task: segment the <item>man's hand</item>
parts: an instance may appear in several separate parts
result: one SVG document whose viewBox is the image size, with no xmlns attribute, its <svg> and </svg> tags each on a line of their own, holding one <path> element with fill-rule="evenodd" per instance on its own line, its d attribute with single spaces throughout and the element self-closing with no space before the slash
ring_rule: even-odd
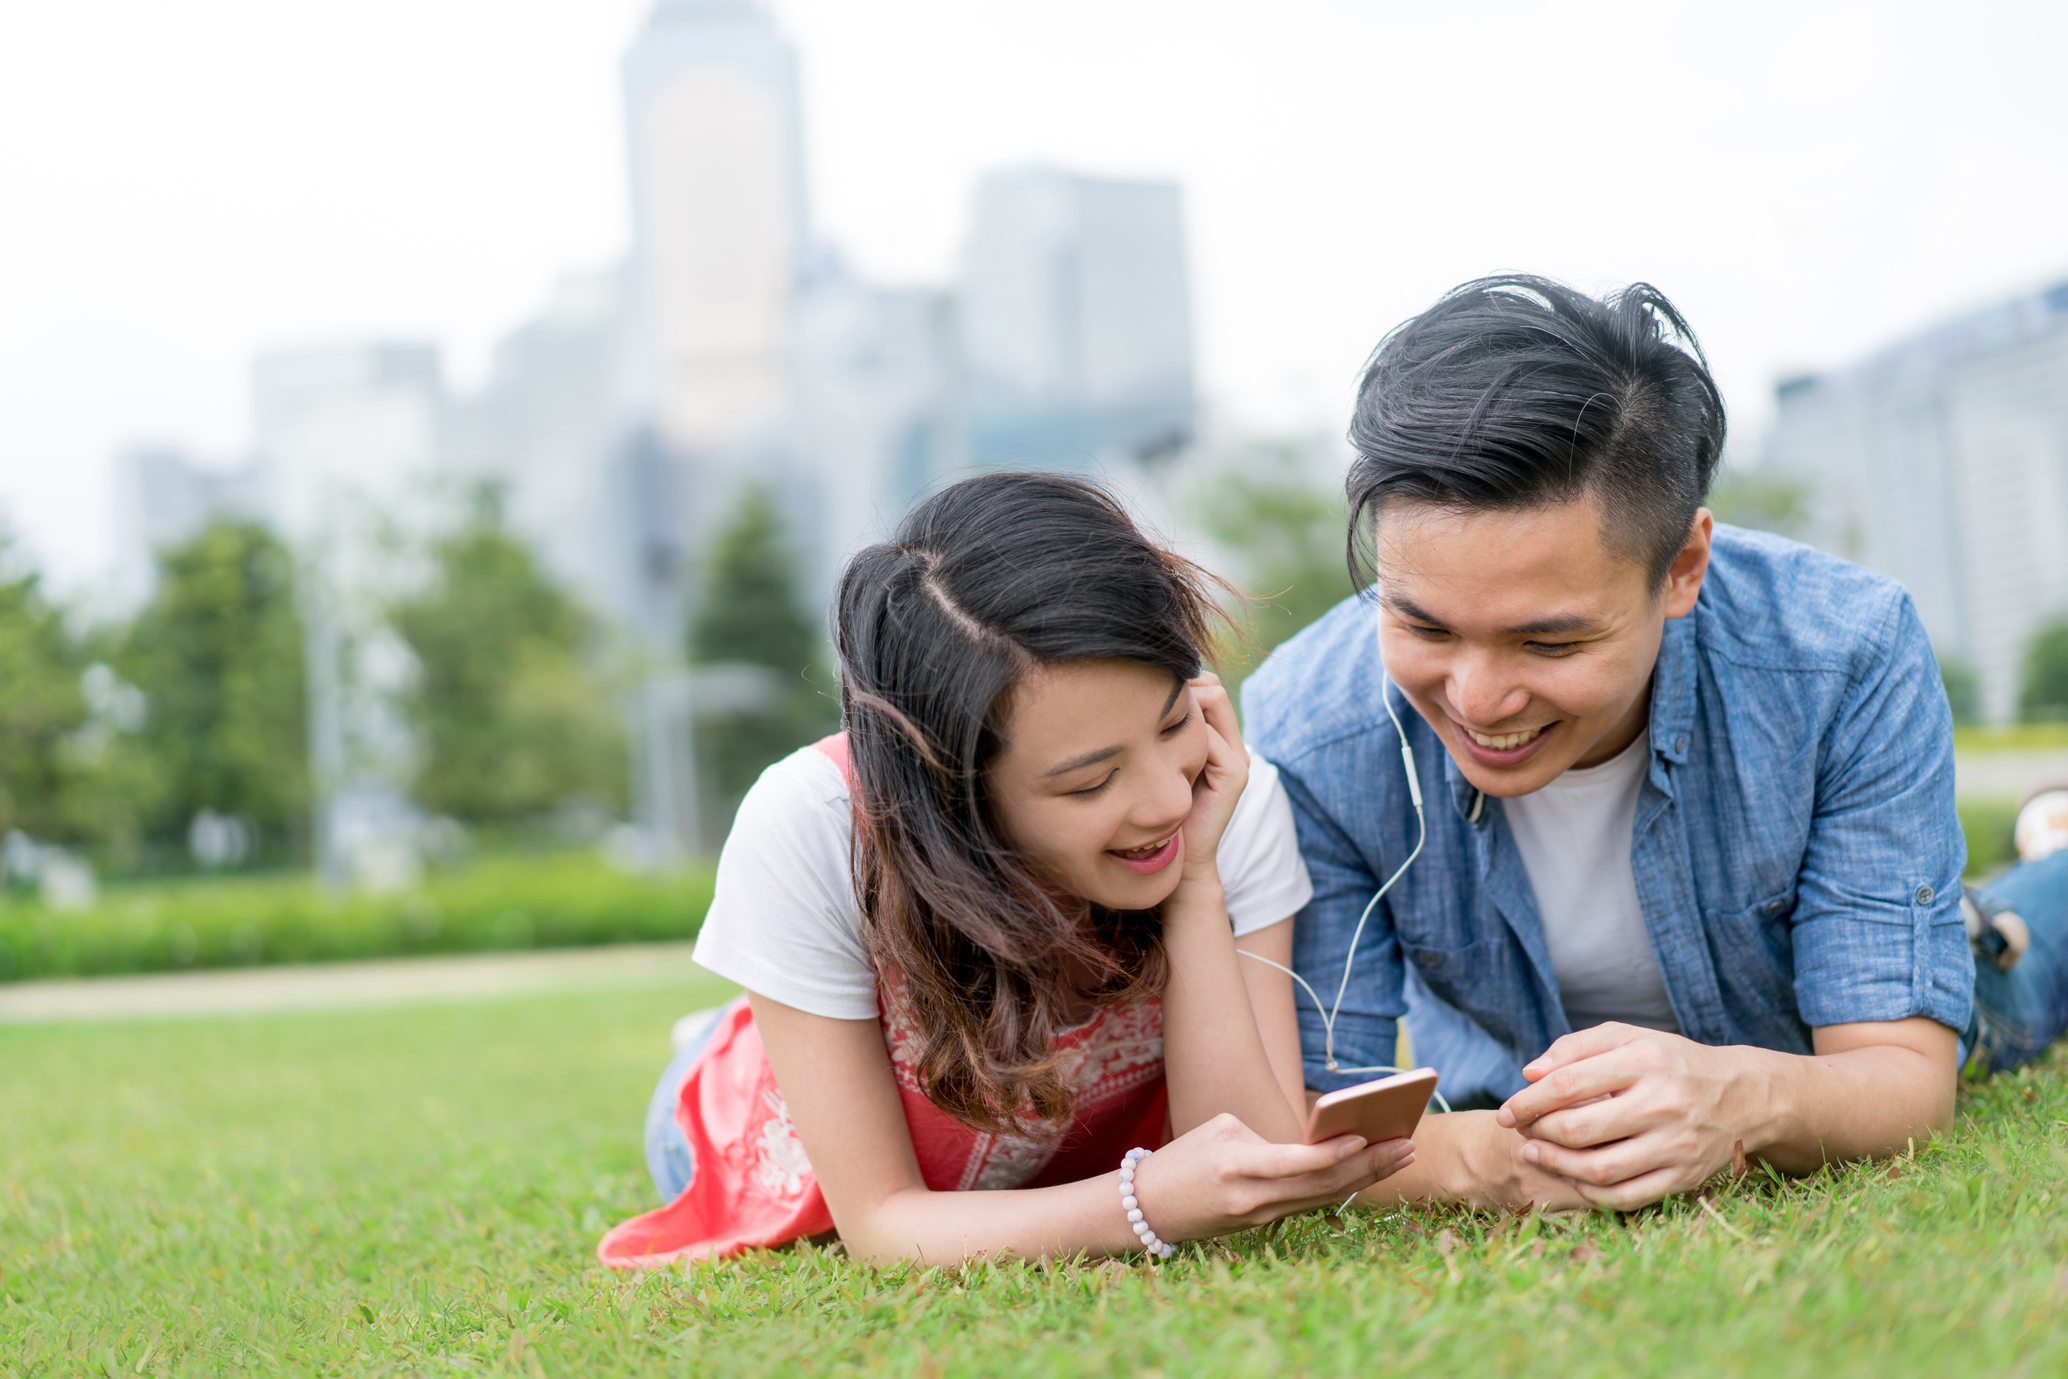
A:
<svg viewBox="0 0 2068 1379">
<path fill-rule="evenodd" d="M 1498 1123 L 1494 1112 L 1480 1110 L 1425 1116 L 1415 1132 L 1416 1158 L 1412 1165 L 1363 1194 L 1373 1206 L 1414 1199 L 1460 1202 L 1483 1209 L 1558 1214 L 1591 1211 L 1594 1205 L 1569 1181 L 1522 1158 L 1528 1141 L 1517 1132 Z"/>
<path fill-rule="evenodd" d="M 1628 1211 L 1697 1187 L 1721 1170 L 1743 1162 L 1746 1142 L 1761 1143 L 1756 1064 L 1775 1056 L 1758 1049 L 1708 1047 L 1681 1036 L 1610 1022 L 1562 1037 L 1522 1071 L 1533 1085 L 1515 1094 L 1496 1112 L 1497 1121 L 1525 1137 L 1519 1154 L 1526 1163 L 1570 1181 L 1579 1196 L 1599 1207 Z"/>
</svg>

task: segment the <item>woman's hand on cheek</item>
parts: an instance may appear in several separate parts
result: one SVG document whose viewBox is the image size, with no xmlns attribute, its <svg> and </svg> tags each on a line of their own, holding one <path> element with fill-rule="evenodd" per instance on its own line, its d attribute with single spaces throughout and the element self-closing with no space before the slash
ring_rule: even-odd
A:
<svg viewBox="0 0 2068 1379">
<path fill-rule="evenodd" d="M 1299 1211 L 1341 1204 L 1357 1192 L 1413 1163 L 1413 1145 L 1404 1139 L 1368 1145 L 1358 1136 L 1344 1136 L 1315 1145 L 1269 1143 L 1233 1116 L 1222 1113 L 1172 1142 L 1137 1166 L 1134 1191 L 1147 1222 L 1160 1238 L 1173 1242 L 1225 1234 L 1262 1225 Z"/>
<path fill-rule="evenodd" d="M 1248 779 L 1249 762 L 1229 696 L 1215 675 L 1205 674 L 1188 682 L 1194 705 L 1202 719 L 1207 741 L 1207 759 L 1193 785 L 1193 806 L 1183 827 L 1187 876 L 1217 875 L 1216 859 L 1218 845 Z"/>
</svg>

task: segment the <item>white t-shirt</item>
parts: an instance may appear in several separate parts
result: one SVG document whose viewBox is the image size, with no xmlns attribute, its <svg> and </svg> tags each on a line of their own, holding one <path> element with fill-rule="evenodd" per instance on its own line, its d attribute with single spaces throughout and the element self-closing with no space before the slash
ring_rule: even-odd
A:
<svg viewBox="0 0 2068 1379">
<path fill-rule="evenodd" d="M 714 897 L 693 952 L 698 964 L 762 995 L 811 1014 L 840 1019 L 873 1019 L 877 1016 L 876 978 L 863 946 L 860 915 L 851 880 L 851 803 L 845 780 L 831 759 L 808 746 L 769 767 L 744 798 L 720 857 Z M 1249 780 L 1219 845 L 1218 862 L 1233 930 L 1238 937 L 1293 917 L 1311 898 L 1312 887 L 1298 849 L 1290 807 L 1274 766 L 1252 753 Z"/>
<path fill-rule="evenodd" d="M 1615 757 L 1594 767 L 1569 769 L 1540 790 L 1502 802 L 1536 898 L 1553 970 L 1570 1024 L 1577 1030 L 1612 1020 L 1673 1032 L 1679 1029 L 1642 913 L 1631 864 L 1631 849 L 1637 804 L 1650 759 L 1648 731 Z"/>
</svg>

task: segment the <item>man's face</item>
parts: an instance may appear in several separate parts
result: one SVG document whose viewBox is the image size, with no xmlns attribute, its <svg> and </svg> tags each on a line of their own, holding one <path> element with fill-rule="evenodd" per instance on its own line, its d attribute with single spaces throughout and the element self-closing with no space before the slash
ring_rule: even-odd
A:
<svg viewBox="0 0 2068 1379">
<path fill-rule="evenodd" d="M 1652 589 L 1642 562 L 1603 544 L 1601 508 L 1590 495 L 1569 502 L 1513 511 L 1452 512 L 1422 504 L 1392 504 L 1377 520 L 1376 562 L 1380 646 L 1390 676 L 1439 735 L 1471 784 L 1497 798 L 1534 792 L 1569 768 L 1604 762 L 1635 740 L 1647 721 L 1650 682 L 1666 620 L 1691 611 L 1706 568 L 1712 519 L 1701 509 L 1662 591 Z"/>
</svg>

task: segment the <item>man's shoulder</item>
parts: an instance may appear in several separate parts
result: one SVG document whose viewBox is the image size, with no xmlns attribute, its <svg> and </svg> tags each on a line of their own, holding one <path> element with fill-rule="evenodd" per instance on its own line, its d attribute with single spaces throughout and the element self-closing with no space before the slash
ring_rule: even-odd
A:
<svg viewBox="0 0 2068 1379">
<path fill-rule="evenodd" d="M 1274 650 L 1239 689 L 1246 735 L 1271 760 L 1286 765 L 1325 747 L 1384 727 L 1391 732 L 1380 697 L 1381 667 L 1372 608 L 1361 596 L 1352 595 Z"/>
<path fill-rule="evenodd" d="M 1748 669 L 1850 673 L 1890 652 L 1890 631 L 1898 610 L 1908 606 L 1909 595 L 1895 580 L 1806 545 L 1773 534 L 1717 524 L 1710 564 L 1698 602 L 1703 645 L 1712 653 Z"/>
</svg>

